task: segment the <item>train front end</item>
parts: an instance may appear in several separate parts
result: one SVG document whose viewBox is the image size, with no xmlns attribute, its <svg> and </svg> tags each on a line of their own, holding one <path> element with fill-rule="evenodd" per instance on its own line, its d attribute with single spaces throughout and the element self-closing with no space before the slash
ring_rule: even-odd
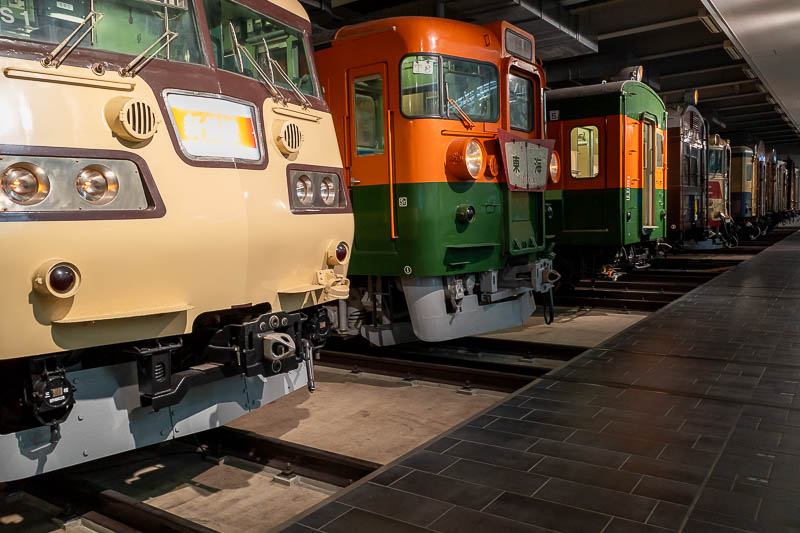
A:
<svg viewBox="0 0 800 533">
<path fill-rule="evenodd" d="M 522 325 L 535 309 L 534 292 L 549 294 L 557 274 L 553 271 L 544 232 L 544 191 L 549 177 L 559 174 L 552 141 L 544 139 L 543 100 L 544 72 L 535 59 L 534 37 L 505 22 L 483 27 L 451 20 L 402 16 L 340 29 L 330 48 L 316 52 L 322 78 L 336 121 L 354 206 L 356 233 L 351 269 L 353 288 L 347 306 L 340 304 L 336 325 L 342 335 L 362 335 L 375 344 L 385 345 L 414 340 L 439 341 Z"/>
<path fill-rule="evenodd" d="M 332 121 L 317 81 L 309 37 L 311 25 L 297 1 L 214 0 L 25 0 L 0 4 L 0 190 L 1 301 L 6 319 L 0 323 L 0 481 L 23 478 L 218 426 L 313 382 L 311 359 L 331 329 L 323 304 L 347 297 L 346 270 L 354 230 Z"/>
</svg>

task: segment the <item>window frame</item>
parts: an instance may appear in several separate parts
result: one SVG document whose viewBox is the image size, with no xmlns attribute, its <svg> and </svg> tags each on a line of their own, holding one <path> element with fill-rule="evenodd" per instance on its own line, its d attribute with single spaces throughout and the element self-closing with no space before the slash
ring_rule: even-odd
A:
<svg viewBox="0 0 800 533">
<path fill-rule="evenodd" d="M 572 179 L 583 180 L 593 179 L 599 177 L 601 173 L 601 163 L 600 158 L 602 150 L 601 149 L 601 141 L 600 128 L 595 124 L 585 124 L 583 125 L 577 125 L 570 128 L 569 133 L 570 162 L 569 169 L 569 175 Z M 573 150 L 572 143 L 572 134 L 575 129 L 588 129 L 592 128 L 596 131 L 597 137 L 597 172 L 590 176 L 577 176 L 573 174 L 572 161 L 572 154 Z M 592 166 L 594 163 L 592 159 Z"/>
<path fill-rule="evenodd" d="M 399 108 L 401 116 L 407 119 L 432 119 L 461 121 L 461 119 L 457 112 L 448 117 L 446 113 L 444 98 L 444 78 L 443 59 L 449 59 L 473 63 L 490 66 L 495 74 L 497 82 L 496 101 L 496 110 L 494 114 L 493 119 L 488 121 L 476 120 L 470 117 L 473 122 L 490 124 L 498 122 L 501 116 L 500 107 L 502 105 L 500 95 L 500 74 L 498 66 L 490 62 L 438 53 L 413 52 L 404 54 L 397 63 L 398 80 Z M 439 115 L 412 115 L 406 114 L 403 105 L 402 68 L 403 63 L 407 58 L 419 56 L 434 57 L 439 58 L 439 67 L 438 71 L 439 87 Z"/>
</svg>

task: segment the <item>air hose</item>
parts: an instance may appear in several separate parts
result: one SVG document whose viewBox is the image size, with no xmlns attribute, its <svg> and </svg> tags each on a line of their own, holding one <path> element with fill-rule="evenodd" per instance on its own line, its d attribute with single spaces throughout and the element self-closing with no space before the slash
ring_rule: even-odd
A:
<svg viewBox="0 0 800 533">
<path fill-rule="evenodd" d="M 543 301 L 544 319 L 547 325 L 551 324 L 554 320 L 554 307 L 553 290 L 554 289 L 550 288 L 544 297 Z"/>
</svg>

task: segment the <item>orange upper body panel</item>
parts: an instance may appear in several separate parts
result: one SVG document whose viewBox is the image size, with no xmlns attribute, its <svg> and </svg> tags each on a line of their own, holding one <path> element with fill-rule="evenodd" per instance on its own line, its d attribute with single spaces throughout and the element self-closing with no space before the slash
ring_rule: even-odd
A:
<svg viewBox="0 0 800 533">
<path fill-rule="evenodd" d="M 340 28 L 330 47 L 316 52 L 319 75 L 333 115 L 347 176 L 362 186 L 387 183 L 387 174 L 392 174 L 395 183 L 410 183 L 464 181 L 446 172 L 446 153 L 451 143 L 465 138 L 476 139 L 483 145 L 487 160 L 493 156 L 501 160 L 497 138 L 498 129 L 510 130 L 507 79 L 510 71 L 534 81 L 534 127 L 531 132 L 512 131 L 521 138 L 540 139 L 544 136 L 542 91 L 545 81 L 541 67 L 532 61 L 524 61 L 506 52 L 503 39 L 506 27 L 530 40 L 533 55 L 533 36 L 505 22 L 482 26 L 447 19 L 423 17 L 396 17 Z M 408 54 L 427 54 L 461 58 L 491 64 L 498 70 L 498 88 L 499 118 L 493 122 L 475 122 L 473 127 L 468 127 L 451 107 L 450 118 L 431 117 L 406 118 L 401 111 L 401 85 L 400 62 Z M 365 76 L 371 73 L 383 75 L 385 153 L 374 156 L 356 155 L 353 150 L 352 81 L 354 76 Z M 498 177 L 485 170 L 476 179 L 482 182 L 496 182 Z"/>
</svg>

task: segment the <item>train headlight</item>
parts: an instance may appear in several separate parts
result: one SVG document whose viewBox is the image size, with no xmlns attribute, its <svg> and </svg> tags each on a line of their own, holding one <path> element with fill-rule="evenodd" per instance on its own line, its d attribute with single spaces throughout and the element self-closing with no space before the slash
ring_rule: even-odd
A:
<svg viewBox="0 0 800 533">
<path fill-rule="evenodd" d="M 319 191 L 321 200 L 327 205 L 331 205 L 335 203 L 336 197 L 336 186 L 333 180 L 329 177 L 324 177 L 320 182 Z"/>
<path fill-rule="evenodd" d="M 83 199 L 95 205 L 104 205 L 109 203 L 116 198 L 119 188 L 119 182 L 115 173 L 109 168 L 103 165 L 91 165 L 82 169 L 77 176 L 75 184 L 78 192 Z"/>
<path fill-rule="evenodd" d="M 557 152 L 553 151 L 550 158 L 549 167 L 550 178 L 553 183 L 558 183 L 560 176 L 560 159 Z"/>
<path fill-rule="evenodd" d="M 465 151 L 465 157 L 466 167 L 469 173 L 473 178 L 477 178 L 483 166 L 483 151 L 481 146 L 478 141 L 472 140 L 467 145 Z"/>
<path fill-rule="evenodd" d="M 11 165 L 4 171 L 0 180 L 0 186 L 7 196 L 15 203 L 22 205 L 31 205 L 39 203 L 47 197 L 50 189 L 50 184 L 47 175 L 43 169 L 30 163 L 21 162 Z"/>
<path fill-rule="evenodd" d="M 311 181 L 307 176 L 303 175 L 298 178 L 296 182 L 296 195 L 299 202 L 304 205 L 308 205 L 312 203 L 314 195 L 313 185 Z"/>
<path fill-rule="evenodd" d="M 484 171 L 486 167 L 486 158 L 483 147 L 477 139 L 457 139 L 450 143 L 447 149 L 446 160 L 446 166 L 449 173 L 455 177 L 466 180 L 473 180 L 478 178 Z"/>
</svg>

